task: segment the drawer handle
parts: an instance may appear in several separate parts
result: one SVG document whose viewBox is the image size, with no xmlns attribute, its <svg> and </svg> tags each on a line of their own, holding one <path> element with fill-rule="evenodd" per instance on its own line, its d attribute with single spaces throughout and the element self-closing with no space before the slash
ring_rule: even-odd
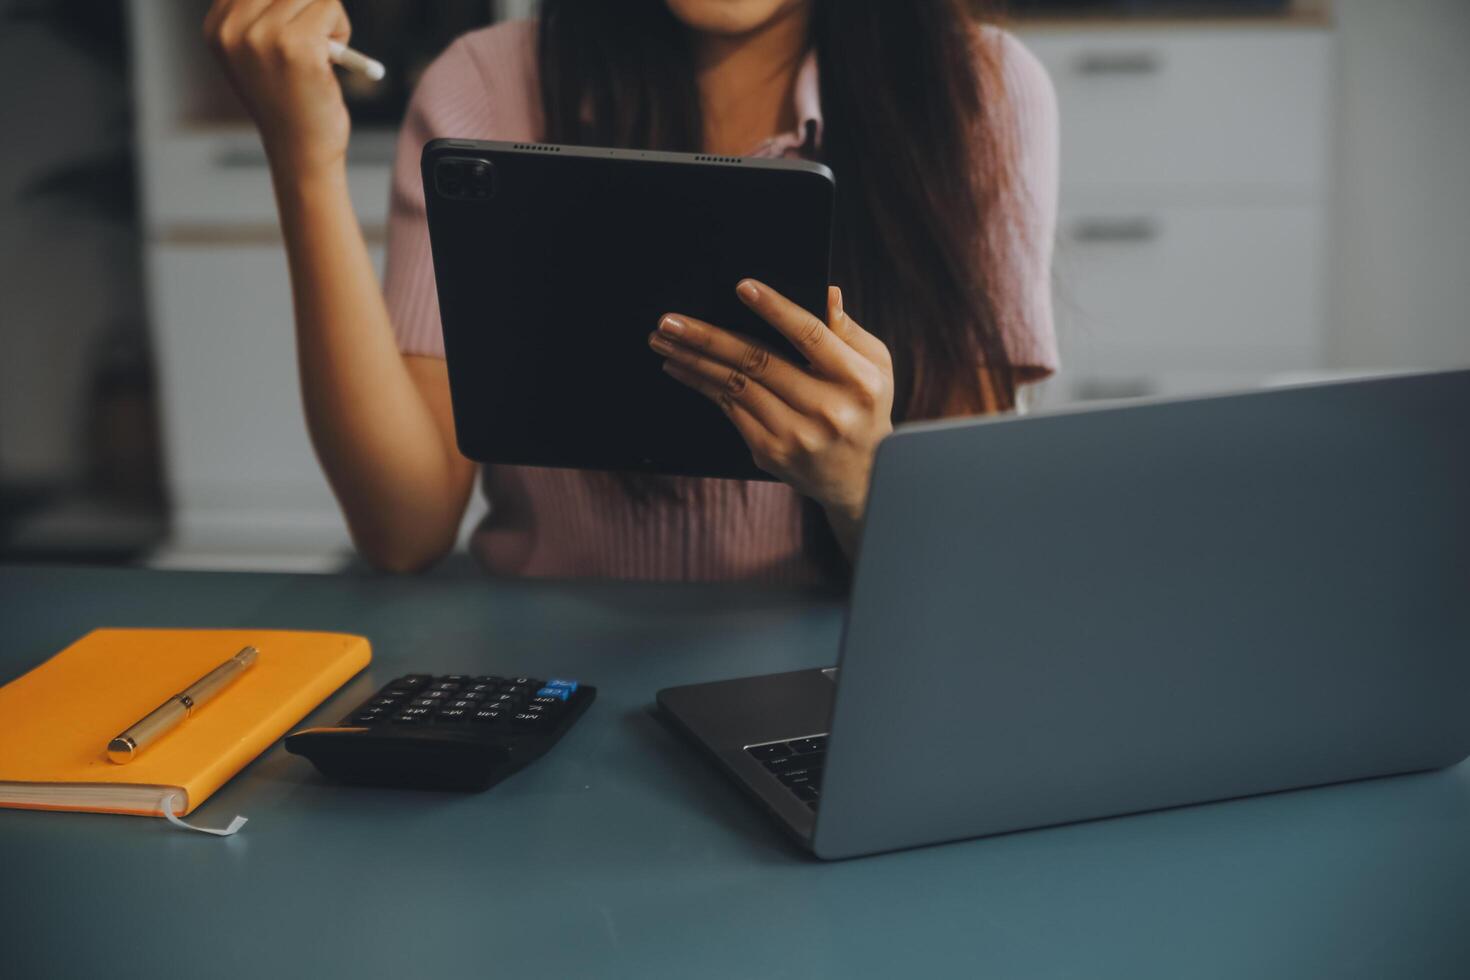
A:
<svg viewBox="0 0 1470 980">
<path fill-rule="evenodd" d="M 1077 221 L 1071 235 L 1076 242 L 1089 244 L 1116 243 L 1146 243 L 1159 238 L 1160 230 L 1156 222 L 1146 217 L 1119 219 L 1085 219 Z"/>
<path fill-rule="evenodd" d="M 1153 52 L 1145 51 L 1123 52 L 1095 52 L 1085 53 L 1078 57 L 1076 63 L 1076 70 L 1079 74 L 1094 76 L 1139 76 L 1156 74 L 1162 69 L 1163 63 L 1161 58 Z"/>
</svg>

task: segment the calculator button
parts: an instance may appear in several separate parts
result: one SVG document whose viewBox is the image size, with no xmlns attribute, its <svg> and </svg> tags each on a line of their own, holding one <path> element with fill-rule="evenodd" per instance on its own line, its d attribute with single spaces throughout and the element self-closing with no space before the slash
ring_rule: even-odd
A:
<svg viewBox="0 0 1470 980">
<path fill-rule="evenodd" d="M 538 696 L 530 700 L 527 707 L 530 708 L 536 708 L 545 712 L 549 712 L 558 710 L 564 707 L 564 703 L 560 698 Z"/>
<path fill-rule="evenodd" d="M 371 709 L 357 712 L 349 719 L 352 723 L 360 725 L 365 725 L 372 724 L 389 716 L 384 709 Z"/>
<path fill-rule="evenodd" d="M 467 686 L 466 693 L 475 693 L 488 694 L 494 691 L 499 685 L 493 682 L 478 681 Z"/>
<path fill-rule="evenodd" d="M 400 703 L 401 699 L 397 697 L 378 697 L 370 700 L 367 704 L 368 707 L 381 708 L 385 708 L 397 706 Z"/>
<path fill-rule="evenodd" d="M 443 691 L 450 692 L 459 690 L 461 686 L 459 683 L 444 681 L 437 681 L 426 686 L 426 693 L 436 691 Z"/>
<path fill-rule="evenodd" d="M 484 684 L 492 686 L 498 685 L 504 682 L 504 678 L 496 675 L 481 675 L 473 678 L 474 683 L 479 684 Z"/>
<path fill-rule="evenodd" d="M 441 690 L 427 690 L 420 693 L 420 700 L 446 700 L 451 699 L 453 692 Z"/>
<path fill-rule="evenodd" d="M 446 721 L 452 721 L 467 720 L 471 713 L 471 710 L 467 708 L 456 708 L 450 707 L 442 709 L 437 713 L 436 717 L 441 720 Z"/>
<path fill-rule="evenodd" d="M 466 690 L 458 692 L 455 696 L 456 700 L 464 700 L 476 702 L 484 701 L 488 693 L 481 691 Z"/>
<path fill-rule="evenodd" d="M 748 749 L 749 753 L 758 760 L 767 760 L 786 757 L 790 755 L 790 751 L 783 742 L 765 745 L 755 746 Z"/>
<path fill-rule="evenodd" d="M 523 676 L 510 679 L 509 683 L 530 689 L 544 686 L 544 682 L 538 679 Z"/>
<path fill-rule="evenodd" d="M 569 699 L 571 692 L 567 689 L 558 687 L 546 686 L 541 688 L 536 692 L 537 700 L 554 700 L 563 702 Z"/>
<path fill-rule="evenodd" d="M 522 696 L 529 694 L 532 689 L 525 685 L 515 684 L 511 684 L 501 688 L 500 693 Z"/>
<path fill-rule="evenodd" d="M 457 699 L 446 703 L 446 708 L 452 708 L 464 710 L 472 710 L 478 707 L 477 701 L 461 699 Z"/>
<path fill-rule="evenodd" d="M 431 681 L 432 679 L 431 675 L 423 674 L 412 674 L 399 678 L 391 683 L 395 686 L 400 686 L 408 688 L 416 689 Z"/>
<path fill-rule="evenodd" d="M 399 712 L 391 717 L 394 723 L 407 724 L 415 724 L 424 723 L 429 720 L 429 715 L 425 709 L 416 709 L 410 708 Z"/>
<path fill-rule="evenodd" d="M 514 694 L 502 692 L 491 696 L 483 703 L 490 704 L 513 704 L 518 703 L 520 699 Z"/>
<path fill-rule="evenodd" d="M 553 678 L 546 681 L 543 687 L 562 688 L 566 689 L 568 693 L 575 693 L 578 687 L 578 683 L 576 680 L 558 679 Z"/>
<path fill-rule="evenodd" d="M 461 685 L 471 681 L 471 677 L 467 675 L 455 674 L 445 675 L 439 678 L 439 682 Z"/>
<path fill-rule="evenodd" d="M 540 712 L 517 712 L 512 719 L 513 727 L 518 730 L 534 730 L 540 728 L 546 720 Z"/>
<path fill-rule="evenodd" d="M 471 719 L 477 722 L 489 724 L 494 724 L 504 720 L 509 716 L 509 711 L 491 708 L 481 708 L 471 713 Z"/>
</svg>

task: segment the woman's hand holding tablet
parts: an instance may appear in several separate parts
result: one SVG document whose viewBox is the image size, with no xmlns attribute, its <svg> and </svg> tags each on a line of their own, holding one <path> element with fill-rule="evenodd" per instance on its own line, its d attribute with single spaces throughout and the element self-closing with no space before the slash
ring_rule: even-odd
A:
<svg viewBox="0 0 1470 980">
<path fill-rule="evenodd" d="M 869 474 L 878 443 L 892 431 L 893 367 L 889 349 L 844 312 L 840 288 L 829 286 L 826 322 L 762 283 L 746 278 L 735 289 L 742 302 L 785 337 L 808 363 L 798 366 L 743 336 L 677 312 L 665 315 L 649 338 L 649 347 L 666 358 L 663 371 L 718 404 L 739 431 L 759 467 L 822 504 L 844 545 L 851 547 L 864 512 Z"/>
<path fill-rule="evenodd" d="M 494 465 L 571 468 L 719 479 L 770 480 L 774 471 L 756 466 L 751 447 L 718 406 L 658 369 L 643 346 L 649 330 L 670 310 L 686 322 L 700 321 L 795 363 L 813 361 L 809 380 L 838 383 L 837 345 L 803 356 L 785 334 L 827 313 L 835 183 L 825 166 L 804 160 L 737 158 L 607 148 L 437 138 L 422 150 L 421 171 L 457 440 L 464 457 Z M 742 299 L 734 287 L 758 279 L 758 302 Z M 853 496 L 842 478 L 843 491 L 824 494 L 844 510 Z M 791 312 L 773 321 L 773 297 Z"/>
</svg>

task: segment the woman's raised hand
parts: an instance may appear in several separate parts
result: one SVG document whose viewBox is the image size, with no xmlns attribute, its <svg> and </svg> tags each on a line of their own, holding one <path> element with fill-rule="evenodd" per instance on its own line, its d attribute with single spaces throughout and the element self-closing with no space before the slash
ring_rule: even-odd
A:
<svg viewBox="0 0 1470 980">
<path fill-rule="evenodd" d="M 338 166 L 344 162 L 351 123 L 329 58 L 328 41 L 346 42 L 350 33 L 349 20 L 339 0 L 215 0 L 203 24 L 204 36 L 224 64 L 232 84 L 257 125 L 277 176 L 309 177 Z"/>
<path fill-rule="evenodd" d="M 750 447 L 756 465 L 823 505 L 843 545 L 851 547 L 865 507 L 869 474 L 878 443 L 892 430 L 893 368 L 888 348 L 844 313 L 840 289 L 829 286 L 826 322 L 762 283 L 747 278 L 736 287 L 740 299 L 790 341 L 807 363 L 797 365 L 731 332 L 682 314 L 664 315 L 648 344 L 665 358 L 664 371 L 712 400 L 728 415 Z"/>
</svg>

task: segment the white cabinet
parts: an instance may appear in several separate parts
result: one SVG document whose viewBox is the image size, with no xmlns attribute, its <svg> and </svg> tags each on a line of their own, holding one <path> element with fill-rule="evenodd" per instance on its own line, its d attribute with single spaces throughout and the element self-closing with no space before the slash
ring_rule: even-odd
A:
<svg viewBox="0 0 1470 980">
<path fill-rule="evenodd" d="M 259 562 L 271 567 L 314 567 L 346 552 L 350 545 L 343 520 L 312 451 L 303 418 L 296 373 L 292 309 L 284 252 L 279 243 L 163 243 L 150 247 L 149 281 L 159 373 L 164 442 L 173 506 L 172 542 L 163 561 L 176 564 L 215 563 L 210 556 L 233 555 L 235 564 Z"/>
<path fill-rule="evenodd" d="M 1319 354 L 1317 325 L 1321 320 L 1320 260 L 1324 247 L 1321 209 L 1309 205 L 1199 206 L 1167 205 L 1125 210 L 1065 207 L 1059 220 L 1058 307 L 1065 341 L 1090 364 L 1113 373 L 1146 366 L 1168 369 L 1213 368 L 1244 371 L 1256 367 L 1310 368 Z"/>
<path fill-rule="evenodd" d="M 1323 355 L 1327 179 L 1330 142 L 1330 35 L 1324 27 L 1099 26 L 1023 31 L 1023 39 L 1046 66 L 1057 89 L 1061 118 L 1061 197 L 1055 270 L 1055 299 L 1064 370 L 1041 392 L 1042 405 L 1088 398 L 1202 391 L 1251 385 L 1279 372 L 1320 367 Z"/>
<path fill-rule="evenodd" d="M 1057 91 L 1062 120 L 1066 192 L 1136 190 L 1150 195 L 1321 192 L 1327 162 L 1329 110 L 1329 40 L 1324 30 L 1293 28 L 1103 28 L 1027 34 L 1024 41 L 1048 69 Z"/>
</svg>

